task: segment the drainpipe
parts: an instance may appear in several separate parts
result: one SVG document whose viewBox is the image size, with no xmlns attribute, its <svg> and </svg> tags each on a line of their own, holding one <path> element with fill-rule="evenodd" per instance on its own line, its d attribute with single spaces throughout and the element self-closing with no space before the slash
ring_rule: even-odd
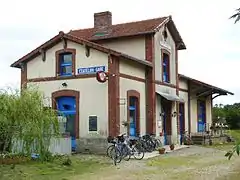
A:
<svg viewBox="0 0 240 180">
<path fill-rule="evenodd" d="M 188 79 L 188 132 L 190 137 L 191 131 L 191 103 L 190 100 L 191 102 L 190 91 L 190 82 Z"/>
</svg>

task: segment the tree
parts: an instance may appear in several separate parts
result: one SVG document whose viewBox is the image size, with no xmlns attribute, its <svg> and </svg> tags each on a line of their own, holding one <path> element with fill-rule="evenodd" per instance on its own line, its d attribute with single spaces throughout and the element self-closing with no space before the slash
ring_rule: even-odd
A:
<svg viewBox="0 0 240 180">
<path fill-rule="evenodd" d="M 5 90 L 0 91 L 0 152 L 10 152 L 15 148 L 19 152 L 29 155 L 34 152 L 40 155 L 40 159 L 44 160 L 46 154 L 50 154 L 48 153 L 51 138 L 57 136 L 59 132 L 59 128 L 57 116 L 56 112 L 50 108 L 45 109 L 43 101 L 43 96 L 38 90 L 33 88 L 29 88 L 24 90 L 20 92 L 16 90 L 9 91 Z"/>
<path fill-rule="evenodd" d="M 240 19 L 240 8 L 238 8 L 237 10 L 236 8 L 236 13 L 231 16 L 230 19 L 235 19 L 235 22 L 233 23 L 237 23 Z"/>
<path fill-rule="evenodd" d="M 231 105 L 224 105 L 224 106 L 220 104 L 213 107 L 213 123 L 219 122 L 217 121 L 220 119 L 225 119 L 228 126 L 232 129 L 240 129 L 240 103 L 235 103 Z"/>
</svg>

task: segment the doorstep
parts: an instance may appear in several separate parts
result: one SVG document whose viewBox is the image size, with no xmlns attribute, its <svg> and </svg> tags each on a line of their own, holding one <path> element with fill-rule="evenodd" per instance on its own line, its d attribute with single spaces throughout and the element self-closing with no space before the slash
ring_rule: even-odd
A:
<svg viewBox="0 0 240 180">
<path fill-rule="evenodd" d="M 175 145 L 175 146 L 174 150 L 170 150 L 170 149 L 169 145 L 164 145 L 166 146 L 162 146 L 165 148 L 165 152 L 166 154 L 169 153 L 179 150 L 185 148 L 189 148 L 189 146 L 185 145 Z M 146 152 L 144 158 L 142 159 L 147 159 L 155 157 L 160 155 L 158 151 L 154 151 L 150 153 L 148 152 Z"/>
</svg>

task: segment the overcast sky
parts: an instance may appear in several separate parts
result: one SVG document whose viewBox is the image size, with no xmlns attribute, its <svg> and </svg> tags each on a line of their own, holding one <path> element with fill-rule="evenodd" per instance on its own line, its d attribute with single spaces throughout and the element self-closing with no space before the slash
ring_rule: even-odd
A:
<svg viewBox="0 0 240 180">
<path fill-rule="evenodd" d="M 12 86 L 19 87 L 20 77 L 20 71 L 14 68 L 10 68 L 9 65 L 27 53 L 57 34 L 61 30 L 67 32 L 71 29 L 85 28 L 93 26 L 93 13 L 108 10 L 112 12 L 113 18 L 113 23 L 119 23 L 171 15 L 188 49 L 180 51 L 179 56 L 179 72 L 186 75 L 228 90 L 235 93 L 235 96 L 218 97 L 215 102 L 224 104 L 229 103 L 240 102 L 240 28 L 240 24 L 233 25 L 233 20 L 228 19 L 240 5 L 237 0 L 220 1 L 200 0 L 180 0 L 123 0 L 119 1 L 107 0 L 89 0 L 85 1 L 77 0 L 43 0 L 39 1 L 31 0 L 9 0 L 1 2 L 0 11 L 0 58 L 1 62 L 0 71 L 0 86 Z"/>
</svg>

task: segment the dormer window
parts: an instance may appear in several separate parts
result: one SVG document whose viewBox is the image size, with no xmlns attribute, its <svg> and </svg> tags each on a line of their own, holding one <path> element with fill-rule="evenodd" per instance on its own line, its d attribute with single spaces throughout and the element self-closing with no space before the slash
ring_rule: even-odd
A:
<svg viewBox="0 0 240 180">
<path fill-rule="evenodd" d="M 75 75 L 75 60 L 76 50 L 74 49 L 67 49 L 63 50 L 60 50 L 56 52 L 56 68 L 57 76 L 70 76 Z"/>
<path fill-rule="evenodd" d="M 162 55 L 162 78 L 163 82 L 170 83 L 170 58 L 169 53 L 163 52 Z"/>
</svg>

